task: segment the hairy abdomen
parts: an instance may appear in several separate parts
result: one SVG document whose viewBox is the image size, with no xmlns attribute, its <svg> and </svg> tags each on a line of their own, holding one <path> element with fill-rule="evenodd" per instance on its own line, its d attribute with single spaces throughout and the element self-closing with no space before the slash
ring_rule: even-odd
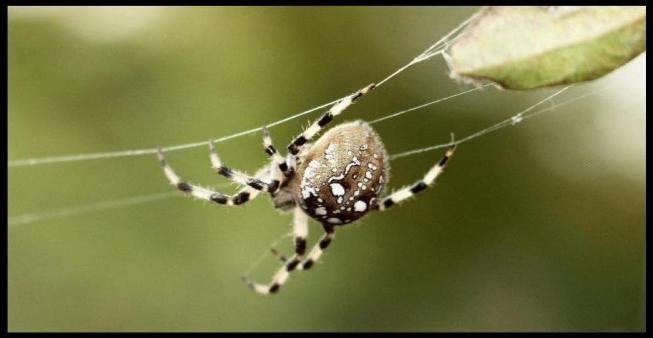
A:
<svg viewBox="0 0 653 338">
<path fill-rule="evenodd" d="M 296 182 L 293 192 L 300 206 L 304 210 L 312 217 L 320 222 L 334 224 L 345 224 L 355 221 L 376 205 L 378 197 L 382 192 L 388 177 L 389 166 L 386 151 L 379 137 L 373 129 L 365 121 L 356 121 L 342 124 L 328 131 L 314 144 L 310 147 L 297 171 Z"/>
</svg>

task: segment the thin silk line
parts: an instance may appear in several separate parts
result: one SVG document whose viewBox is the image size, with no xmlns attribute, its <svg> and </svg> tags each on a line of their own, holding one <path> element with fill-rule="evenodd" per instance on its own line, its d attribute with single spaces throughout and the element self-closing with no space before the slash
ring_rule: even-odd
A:
<svg viewBox="0 0 653 338">
<path fill-rule="evenodd" d="M 9 226 L 32 223 L 48 219 L 60 218 L 102 210 L 124 207 L 153 201 L 166 199 L 181 195 L 176 192 L 160 193 L 127 198 L 92 204 L 66 208 L 44 213 L 36 213 L 26 214 L 9 218 Z M 464 143 L 498 130 L 513 125 L 517 125 L 525 120 L 556 109 L 563 106 L 571 104 L 609 89 L 609 87 L 602 88 L 559 103 L 553 103 L 552 99 L 572 86 L 569 86 L 562 89 L 531 106 L 508 118 L 480 131 L 473 133 L 462 139 L 453 143 L 458 144 Z M 452 142 L 445 143 L 395 154 L 390 156 L 390 160 L 393 160 L 451 146 Z M 551 102 L 552 106 L 533 112 L 531 110 L 546 102 Z"/>
<path fill-rule="evenodd" d="M 97 211 L 118 208 L 171 198 L 180 195 L 176 192 L 167 192 L 163 193 L 158 193 L 139 196 L 96 203 L 70 207 L 44 213 L 30 213 L 8 218 L 8 225 L 13 226 L 32 223 L 44 220 L 59 218 L 64 218 L 70 216 Z"/>
<path fill-rule="evenodd" d="M 157 153 L 157 148 L 145 148 L 120 151 L 70 155 L 12 160 L 8 161 L 8 167 L 30 166 L 55 163 L 68 162 L 121 157 L 139 156 Z M 477 15 L 474 15 L 466 20 L 451 31 L 437 42 L 407 64 L 391 74 L 376 84 L 376 88 L 396 76 L 413 65 L 427 60 L 436 55 L 441 54 L 448 45 L 447 41 L 451 36 L 459 31 L 469 23 Z M 268 128 L 281 124 L 305 115 L 319 109 L 324 108 L 341 100 L 347 96 L 344 97 L 277 121 L 267 125 Z M 264 127 L 257 127 L 230 135 L 218 138 L 213 140 L 214 143 L 220 143 L 225 141 L 261 131 Z M 202 141 L 165 147 L 161 149 L 166 152 L 174 151 L 208 145 L 209 141 Z M 432 50 L 441 45 L 445 47 L 432 52 Z"/>
<path fill-rule="evenodd" d="M 449 147 L 453 144 L 459 144 L 467 142 L 490 133 L 504 128 L 509 126 L 513 126 L 521 123 L 525 120 L 547 112 L 553 111 L 560 107 L 574 103 L 580 100 L 600 93 L 611 88 L 609 87 L 605 87 L 579 96 L 559 103 L 554 103 L 549 107 L 541 109 L 531 113 L 526 113 L 534 108 L 533 106 L 487 128 L 469 135 L 464 138 L 454 142 L 444 143 L 408 151 L 391 155 L 391 160 L 393 160 L 426 152 Z M 535 105 L 539 105 L 550 100 L 553 97 L 548 97 L 538 103 Z M 562 89 L 565 90 L 571 86 Z"/>
</svg>

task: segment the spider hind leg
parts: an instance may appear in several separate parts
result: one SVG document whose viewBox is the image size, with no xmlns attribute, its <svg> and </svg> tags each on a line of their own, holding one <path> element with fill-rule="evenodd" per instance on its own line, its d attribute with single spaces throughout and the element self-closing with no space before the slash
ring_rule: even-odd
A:
<svg viewBox="0 0 653 338">
<path fill-rule="evenodd" d="M 284 264 L 274 275 L 268 284 L 262 284 L 253 282 L 247 277 L 242 277 L 243 282 L 254 291 L 260 294 L 267 295 L 277 293 L 282 286 L 286 283 L 292 271 L 299 270 L 308 270 L 322 255 L 324 251 L 329 245 L 334 237 L 335 233 L 335 229 L 333 225 L 329 224 L 324 225 L 325 234 L 321 238 L 317 244 L 315 244 L 304 260 L 304 255 L 306 251 L 306 237 L 308 234 L 307 222 L 309 217 L 297 208 L 295 212 L 295 224 L 294 228 L 295 238 L 295 253 L 291 258 L 280 257 Z M 277 256 L 275 249 L 272 253 Z"/>
<path fill-rule="evenodd" d="M 409 186 L 407 186 L 391 194 L 383 199 L 375 208 L 381 211 L 388 209 L 390 207 L 408 199 L 418 193 L 433 185 L 433 184 L 436 179 L 442 172 L 448 161 L 453 155 L 456 148 L 454 143 L 447 151 L 443 157 L 432 167 L 422 179 Z"/>
</svg>

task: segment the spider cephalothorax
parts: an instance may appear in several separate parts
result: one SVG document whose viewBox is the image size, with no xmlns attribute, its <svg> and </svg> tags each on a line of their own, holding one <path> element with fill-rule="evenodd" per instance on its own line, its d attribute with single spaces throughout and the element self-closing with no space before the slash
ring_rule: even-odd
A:
<svg viewBox="0 0 653 338">
<path fill-rule="evenodd" d="M 373 83 L 334 104 L 322 117 L 288 145 L 289 152 L 285 157 L 279 154 L 273 144 L 267 129 L 263 128 L 265 152 L 272 158 L 270 165 L 263 166 L 253 177 L 223 165 L 211 141 L 209 141 L 211 164 L 219 174 L 245 186 L 241 191 L 231 196 L 187 183 L 181 180 L 167 163 L 160 150 L 159 159 L 167 179 L 181 191 L 197 198 L 225 205 L 240 205 L 249 201 L 262 192 L 270 193 L 275 208 L 285 211 L 294 210 L 293 232 L 295 245 L 295 254 L 289 258 L 282 258 L 285 264 L 273 277 L 269 284 L 255 283 L 244 277 L 244 281 L 255 291 L 262 294 L 274 294 L 287 280 L 291 271 L 309 269 L 319 258 L 335 236 L 335 227 L 348 224 L 375 210 L 382 211 L 408 198 L 430 186 L 441 172 L 456 146 L 450 147 L 443 158 L 420 180 L 385 197 L 381 197 L 384 186 L 388 181 L 389 169 L 389 159 L 380 137 L 365 121 L 357 121 L 341 124 L 331 129 L 314 143 L 308 143 L 322 128 L 359 98 L 374 88 Z M 325 232 L 317 244 L 306 254 L 309 216 L 321 223 Z"/>
</svg>

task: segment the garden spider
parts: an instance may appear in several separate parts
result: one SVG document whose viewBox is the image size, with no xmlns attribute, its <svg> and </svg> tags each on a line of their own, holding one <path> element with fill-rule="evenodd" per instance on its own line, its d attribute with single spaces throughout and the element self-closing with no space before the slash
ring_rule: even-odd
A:
<svg viewBox="0 0 653 338">
<path fill-rule="evenodd" d="M 286 157 L 279 154 L 273 145 L 267 129 L 263 127 L 263 142 L 265 151 L 271 158 L 271 164 L 265 166 L 253 176 L 225 167 L 218 156 L 212 141 L 209 141 L 210 157 L 213 169 L 234 182 L 246 186 L 239 192 L 231 196 L 187 183 L 181 180 L 167 163 L 160 149 L 158 155 L 161 166 L 170 183 L 188 195 L 204 200 L 232 206 L 240 205 L 256 197 L 261 192 L 269 193 L 276 208 L 285 211 L 294 210 L 294 222 L 293 231 L 295 254 L 289 258 L 282 257 L 284 264 L 268 284 L 258 284 L 243 276 L 243 281 L 254 291 L 261 294 L 275 294 L 287 280 L 292 270 L 307 270 L 319 259 L 334 237 L 336 227 L 353 222 L 373 210 L 383 211 L 432 185 L 454 152 L 454 142 L 440 161 L 432 167 L 422 179 L 385 197 L 379 198 L 389 175 L 389 157 L 380 138 L 368 123 L 360 120 L 341 124 L 333 128 L 312 144 L 308 143 L 323 127 L 362 96 L 374 88 L 374 83 L 337 102 L 319 119 L 288 145 L 289 152 Z M 325 233 L 307 255 L 308 216 L 321 223 Z"/>
</svg>

